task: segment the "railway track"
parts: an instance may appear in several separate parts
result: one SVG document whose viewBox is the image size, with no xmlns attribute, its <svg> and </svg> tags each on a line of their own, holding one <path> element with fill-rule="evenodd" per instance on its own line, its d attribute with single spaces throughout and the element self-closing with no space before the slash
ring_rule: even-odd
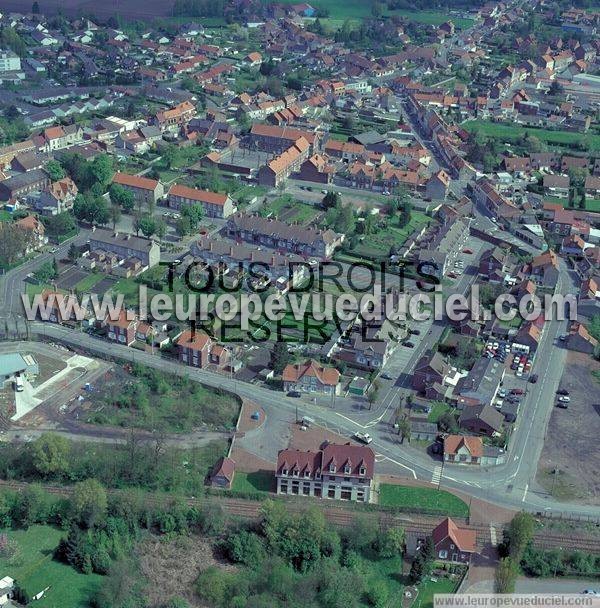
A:
<svg viewBox="0 0 600 608">
<path fill-rule="evenodd" d="M 350 525 L 358 515 L 377 520 L 380 525 L 385 528 L 395 525 L 402 526 L 406 532 L 420 536 L 428 536 L 441 520 L 440 516 L 428 516 L 420 514 L 404 513 L 400 514 L 381 511 L 356 510 L 339 506 L 324 506 L 323 511 L 327 520 L 333 524 L 341 527 Z M 577 534 L 556 533 L 544 530 L 537 530 L 533 542 L 535 547 L 541 549 L 550 549 L 577 550 L 596 554 L 600 554 L 600 536 Z M 219 496 L 212 495 L 204 498 L 187 498 L 186 502 L 191 506 L 203 506 L 209 504 L 216 504 L 221 506 L 226 514 L 245 519 L 259 519 L 262 502 L 258 501 L 239 499 L 223 495 Z M 475 531 L 478 546 L 482 547 L 491 543 L 491 531 L 489 525 L 479 524 L 468 524 L 465 519 L 455 518 L 457 524 Z M 56 495 L 69 495 L 72 488 L 45 484 L 44 488 L 48 493 Z M 0 487 L 18 491 L 28 486 L 28 482 L 8 481 L 0 480 Z M 151 505 L 161 505 L 169 502 L 169 497 L 147 495 L 145 501 Z M 286 502 L 289 511 L 299 513 L 306 509 L 306 505 L 291 500 Z M 109 494 L 116 495 L 122 492 L 121 490 L 108 490 Z M 502 530 L 496 527 L 497 537 L 501 538 Z"/>
</svg>

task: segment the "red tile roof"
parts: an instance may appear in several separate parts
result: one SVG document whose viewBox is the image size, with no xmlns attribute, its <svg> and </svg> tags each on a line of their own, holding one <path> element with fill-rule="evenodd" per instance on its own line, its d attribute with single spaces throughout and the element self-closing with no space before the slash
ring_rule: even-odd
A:
<svg viewBox="0 0 600 608">
<path fill-rule="evenodd" d="M 283 382 L 296 382 L 304 376 L 312 377 L 316 377 L 322 385 L 335 386 L 339 383 L 340 372 L 336 369 L 331 367 L 325 367 L 321 365 L 313 360 L 309 360 L 304 363 L 296 364 L 288 364 L 283 371 Z"/>
<path fill-rule="evenodd" d="M 472 457 L 481 457 L 483 454 L 483 444 L 481 438 L 461 435 L 450 435 L 444 439 L 444 454 L 456 454 L 459 449 L 464 446 L 468 449 Z"/>
<path fill-rule="evenodd" d="M 211 343 L 211 338 L 203 331 L 196 331 L 193 335 L 191 329 L 186 331 L 182 332 L 177 341 L 177 345 L 194 350 L 202 350 Z"/>
<path fill-rule="evenodd" d="M 433 530 L 432 535 L 433 542 L 436 546 L 448 537 L 458 548 L 461 552 L 470 553 L 476 552 L 476 531 L 458 527 L 450 518 L 446 518 Z"/>
<path fill-rule="evenodd" d="M 223 206 L 226 202 L 228 198 L 228 195 L 211 192 L 209 191 L 192 188 L 179 184 L 173 184 L 169 192 L 169 195 L 177 196 L 188 199 L 195 200 L 199 202 L 204 203 Z"/>
<path fill-rule="evenodd" d="M 158 180 L 117 172 L 113 178 L 113 183 L 116 183 L 125 186 L 148 190 L 155 190 L 155 189 L 159 183 Z"/>
</svg>

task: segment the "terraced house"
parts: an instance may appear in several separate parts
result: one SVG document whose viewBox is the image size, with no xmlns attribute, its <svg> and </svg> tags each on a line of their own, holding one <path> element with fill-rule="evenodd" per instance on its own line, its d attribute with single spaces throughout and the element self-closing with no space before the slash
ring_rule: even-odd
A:
<svg viewBox="0 0 600 608">
<path fill-rule="evenodd" d="M 282 375 L 284 388 L 284 391 L 293 391 L 328 394 L 339 394 L 340 390 L 340 373 L 337 369 L 330 367 L 325 367 L 313 360 L 309 360 L 305 362 L 297 364 L 288 364 L 285 368 Z"/>
<path fill-rule="evenodd" d="M 332 256 L 336 248 L 342 244 L 344 236 L 333 231 L 287 224 L 282 221 L 239 213 L 230 217 L 225 228 L 226 236 L 285 252 L 289 252 L 308 257 L 328 258 Z"/>
<path fill-rule="evenodd" d="M 147 204 L 151 201 L 153 205 L 164 196 L 164 188 L 162 183 L 158 180 L 117 172 L 113 178 L 113 183 L 118 184 L 132 193 L 136 201 Z"/>
<path fill-rule="evenodd" d="M 228 194 L 221 194 L 199 189 L 192 188 L 179 184 L 173 184 L 169 192 L 168 199 L 169 207 L 179 210 L 186 206 L 197 204 L 201 205 L 204 211 L 205 217 L 218 218 L 227 218 L 235 212 L 236 208 L 233 201 Z"/>
</svg>

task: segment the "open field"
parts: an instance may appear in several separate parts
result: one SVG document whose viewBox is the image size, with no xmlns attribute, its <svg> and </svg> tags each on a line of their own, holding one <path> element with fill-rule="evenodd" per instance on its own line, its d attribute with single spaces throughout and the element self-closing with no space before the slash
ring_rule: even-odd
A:
<svg viewBox="0 0 600 608">
<path fill-rule="evenodd" d="M 52 554 L 65 532 L 49 526 L 35 525 L 25 530 L 5 530 L 1 532 L 18 543 L 20 550 L 20 557 L 14 559 L 12 564 L 10 560 L 0 559 L 0 569 L 4 575 L 12 576 L 30 595 L 38 593 L 47 587 L 50 587 L 43 597 L 34 604 L 40 608 L 80 608 L 87 605 L 96 592 L 103 577 L 95 574 L 86 575 L 79 573 L 71 567 L 54 560 Z"/>
<path fill-rule="evenodd" d="M 560 387 L 569 390 L 571 399 L 568 409 L 553 408 L 548 428 L 546 441 L 539 461 L 537 479 L 542 488 L 558 500 L 595 504 L 599 504 L 600 496 L 600 479 L 597 472 L 600 461 L 600 451 L 597 440 L 600 429 L 600 384 L 592 372 L 600 370 L 600 365 L 589 356 L 581 353 L 569 352 L 566 365 Z"/>
<path fill-rule="evenodd" d="M 45 15 L 51 15 L 61 11 L 65 16 L 94 15 L 106 18 L 117 15 L 127 19 L 150 19 L 169 16 L 172 6 L 172 2 L 164 2 L 160 0 L 110 0 L 100 3 L 90 0 L 44 0 L 42 8 Z M 3 11 L 10 12 L 21 12 L 25 9 L 22 0 L 5 0 L 2 4 Z"/>
<path fill-rule="evenodd" d="M 379 505 L 386 506 L 403 507 L 416 510 L 431 511 L 438 511 L 447 515 L 457 517 L 467 517 L 469 513 L 469 506 L 459 498 L 448 492 L 431 488 L 426 488 L 388 484 L 381 484 L 380 488 Z"/>
<path fill-rule="evenodd" d="M 589 133 L 585 134 L 567 131 L 556 131 L 545 129 L 534 128 L 482 120 L 473 120 L 463 124 L 464 128 L 471 132 L 477 131 L 484 135 L 498 139 L 505 143 L 513 143 L 522 137 L 526 132 L 534 136 L 551 146 L 564 147 L 572 147 L 581 142 L 586 142 L 589 146 L 590 150 L 600 150 L 600 135 L 597 135 Z"/>
<path fill-rule="evenodd" d="M 592 212 L 596 212 L 600 213 L 600 199 L 596 199 L 586 198 L 585 205 L 585 210 Z M 555 197 L 544 197 L 544 201 L 548 202 L 561 204 L 563 207 L 568 208 L 568 199 L 559 198 Z M 578 205 L 576 208 L 579 209 Z"/>
</svg>

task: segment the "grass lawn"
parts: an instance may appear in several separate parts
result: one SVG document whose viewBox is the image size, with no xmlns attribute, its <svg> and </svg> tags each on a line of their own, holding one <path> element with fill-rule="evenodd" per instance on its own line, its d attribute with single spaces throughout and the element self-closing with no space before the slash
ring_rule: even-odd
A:
<svg viewBox="0 0 600 608">
<path fill-rule="evenodd" d="M 388 506 L 403 507 L 417 511 L 423 510 L 425 512 L 439 512 L 449 516 L 462 517 L 467 517 L 469 513 L 469 508 L 467 504 L 459 498 L 449 492 L 434 489 L 390 484 L 381 484 L 380 489 L 379 504 L 383 506 Z"/>
<path fill-rule="evenodd" d="M 554 131 L 549 129 L 527 128 L 520 125 L 515 125 L 482 120 L 467 121 L 463 126 L 468 131 L 478 131 L 484 135 L 500 139 L 504 142 L 511 143 L 516 141 L 526 133 L 530 134 L 537 137 L 542 141 L 548 144 L 561 147 L 571 147 L 583 141 L 588 143 L 590 150 L 600 150 L 600 135 L 589 134 L 583 134 L 575 132 L 561 131 Z"/>
<path fill-rule="evenodd" d="M 419 606 L 419 608 L 432 608 L 434 596 L 436 594 L 450 594 L 455 592 L 460 579 L 453 580 L 445 578 L 434 581 L 429 578 L 420 584 L 418 594 L 413 602 L 412 606 Z"/>
<path fill-rule="evenodd" d="M 273 472 L 260 470 L 252 473 L 236 472 L 232 486 L 232 491 L 237 492 L 269 492 L 274 491 L 275 487 Z"/>
<path fill-rule="evenodd" d="M 294 200 L 289 194 L 284 194 L 271 202 L 262 209 L 265 214 L 271 214 L 278 219 L 288 222 L 297 222 L 303 224 L 308 224 L 314 220 L 320 212 L 315 206 Z"/>
<path fill-rule="evenodd" d="M 359 256 L 370 257 L 387 256 L 392 246 L 401 247 L 404 243 L 414 231 L 421 229 L 432 220 L 423 213 L 418 211 L 413 210 L 411 213 L 411 220 L 405 227 L 399 227 L 396 218 L 390 220 L 386 228 L 379 230 L 365 238 L 351 253 Z"/>
<path fill-rule="evenodd" d="M 18 542 L 21 552 L 21 556 L 17 564 L 11 565 L 6 559 L 0 559 L 0 572 L 13 578 L 33 596 L 49 586 L 50 588 L 43 597 L 34 604 L 40 608 L 80 608 L 88 605 L 92 597 L 97 593 L 102 577 L 96 574 L 86 575 L 79 573 L 69 566 L 52 559 L 53 552 L 65 532 L 49 526 L 35 525 L 26 530 L 7 530 L 2 532 Z"/>
<path fill-rule="evenodd" d="M 438 26 L 447 21 L 452 21 L 457 29 L 465 29 L 471 27 L 474 22 L 473 19 L 458 17 L 449 13 L 444 11 L 428 10 L 420 10 L 414 11 L 406 9 L 399 9 L 388 11 L 388 14 L 405 17 L 410 21 L 430 25 Z"/>
<path fill-rule="evenodd" d="M 75 286 L 75 290 L 81 292 L 88 292 L 98 283 L 105 278 L 105 275 L 98 273 L 92 273 L 87 276 L 78 282 Z"/>
<path fill-rule="evenodd" d="M 7 222 L 12 221 L 13 216 L 10 212 L 3 209 L 0 209 L 0 222 Z"/>
<path fill-rule="evenodd" d="M 442 402 L 436 402 L 431 405 L 433 405 L 432 409 L 428 416 L 427 421 L 430 422 L 437 423 L 440 417 L 447 412 L 452 410 L 451 406 L 446 403 Z"/>
</svg>

